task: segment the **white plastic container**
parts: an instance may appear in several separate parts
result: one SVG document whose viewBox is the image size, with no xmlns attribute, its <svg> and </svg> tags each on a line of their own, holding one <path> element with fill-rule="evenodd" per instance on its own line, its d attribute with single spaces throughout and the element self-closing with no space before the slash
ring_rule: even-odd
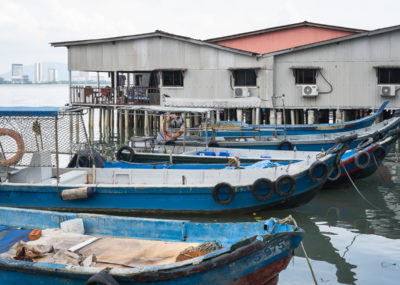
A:
<svg viewBox="0 0 400 285">
<path fill-rule="evenodd" d="M 84 227 L 83 220 L 79 218 L 80 219 L 74 219 L 65 221 L 60 223 L 61 228 L 64 232 L 68 232 L 75 233 L 84 234 L 85 232 Z"/>
</svg>

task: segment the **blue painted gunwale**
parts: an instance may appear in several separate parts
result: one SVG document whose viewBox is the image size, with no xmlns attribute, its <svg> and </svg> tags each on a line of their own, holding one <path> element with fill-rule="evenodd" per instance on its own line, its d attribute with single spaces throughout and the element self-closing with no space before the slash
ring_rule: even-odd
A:
<svg viewBox="0 0 400 285">
<path fill-rule="evenodd" d="M 334 133 L 351 131 L 371 126 L 374 122 L 381 114 L 390 101 L 386 100 L 381 106 L 376 113 L 359 119 L 345 122 L 329 124 L 304 124 L 286 125 L 286 135 L 304 135 L 313 134 Z M 262 124 L 258 125 L 248 124 L 237 121 L 222 121 L 216 123 L 217 126 L 214 131 L 208 131 L 208 138 L 214 135 L 217 137 L 233 137 L 246 136 L 251 137 L 261 135 L 261 136 L 284 135 L 285 131 L 285 125 L 270 125 Z M 218 126 L 222 128 L 227 124 L 234 124 L 241 128 L 238 130 L 234 129 L 228 130 L 218 130 Z M 204 130 L 201 135 L 205 137 L 206 132 Z"/>
<path fill-rule="evenodd" d="M 126 269 L 113 269 L 109 272 L 121 284 L 197 284 L 207 282 L 211 284 L 226 284 L 250 274 L 255 271 L 272 265 L 276 262 L 284 260 L 289 261 L 293 251 L 299 244 L 304 234 L 302 230 L 286 224 L 274 226 L 275 222 L 271 219 L 263 222 L 245 223 L 196 223 L 183 220 L 164 220 L 100 215 L 65 213 L 7 208 L 0 208 L 0 224 L 16 227 L 36 228 L 41 229 L 56 227 L 63 221 L 76 218 L 83 218 L 86 234 L 171 241 L 203 242 L 213 240 L 219 240 L 225 248 L 194 259 L 155 267 Z M 57 265 L 0 259 L 0 281 L 4 284 L 83 284 L 93 275 L 101 270 L 101 268 L 68 267 L 64 265 Z"/>
<path fill-rule="evenodd" d="M 92 185 L 87 184 L 83 185 L 48 185 L 17 183 L 0 183 L 0 206 L 26 207 L 31 208 L 60 209 L 116 211 L 161 212 L 193 212 L 207 214 L 213 212 L 228 212 L 249 211 L 254 209 L 279 208 L 291 208 L 305 203 L 312 199 L 317 192 L 323 185 L 325 181 L 315 182 L 310 179 L 308 172 L 309 168 L 305 168 L 292 175 L 296 182 L 296 188 L 293 194 L 287 197 L 279 196 L 276 192 L 269 200 L 261 201 L 256 199 L 251 192 L 252 184 L 246 185 L 233 185 L 235 195 L 233 201 L 225 206 L 214 201 L 212 194 L 214 185 L 195 186 L 185 185 L 158 186 L 146 185 L 141 186 L 129 185 L 108 185 L 104 184 Z M 85 200 L 63 201 L 59 195 L 61 190 L 83 186 L 93 187 L 97 190 L 93 196 Z M 333 165 L 336 155 L 328 155 L 322 159 L 330 169 Z M 164 170 L 149 169 L 145 171 L 157 173 Z M 227 175 L 236 170 L 226 170 Z M 252 171 L 251 168 L 244 171 Z"/>
</svg>

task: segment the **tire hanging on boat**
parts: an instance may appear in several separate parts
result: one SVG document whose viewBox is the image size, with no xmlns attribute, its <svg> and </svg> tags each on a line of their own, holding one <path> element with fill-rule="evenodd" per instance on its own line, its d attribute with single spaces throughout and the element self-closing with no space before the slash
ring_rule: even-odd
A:
<svg viewBox="0 0 400 285">
<path fill-rule="evenodd" d="M 133 162 L 135 159 L 135 153 L 133 149 L 131 147 L 127 146 L 123 146 L 119 148 L 116 154 L 116 159 L 119 161 L 121 161 L 122 152 L 127 151 L 129 152 L 129 162 Z"/>
<path fill-rule="evenodd" d="M 268 179 L 264 178 L 259 178 L 253 183 L 252 188 L 252 193 L 254 197 L 258 200 L 263 201 L 267 200 L 272 197 L 272 196 L 274 193 L 274 185 L 272 181 Z M 264 190 L 259 188 L 265 188 L 266 186 L 267 190 L 266 194 L 262 195 L 258 193 L 260 192 L 257 190 Z"/>
<path fill-rule="evenodd" d="M 218 183 L 218 184 L 214 186 L 212 193 L 213 198 L 218 204 L 225 205 L 231 203 L 234 198 L 235 194 L 234 189 L 229 183 L 223 182 L 222 183 Z M 223 190 L 228 190 L 229 194 L 229 195 L 228 199 L 223 200 L 218 196 L 222 193 L 219 192 Z"/>
<path fill-rule="evenodd" d="M 370 162 L 370 158 L 369 153 L 365 151 L 360 151 L 362 152 L 357 152 L 355 156 L 354 161 L 355 164 L 358 168 L 362 169 L 366 168 L 369 164 Z"/>
<path fill-rule="evenodd" d="M 384 138 L 388 138 L 387 137 L 396 135 L 400 133 L 400 129 L 398 128 L 391 130 L 386 134 Z"/>
<path fill-rule="evenodd" d="M 278 146 L 278 150 L 282 150 L 283 147 L 286 146 L 289 148 L 287 150 L 293 150 L 293 144 L 287 140 L 284 140 L 280 142 Z M 284 150 L 286 150 L 286 149 L 285 147 Z"/>
<path fill-rule="evenodd" d="M 310 178 L 313 182 L 321 182 L 325 180 L 327 178 L 329 170 L 328 166 L 325 162 L 321 161 L 315 161 L 310 167 L 308 173 L 308 174 Z M 322 167 L 322 172 L 320 175 L 317 173 L 315 173 L 316 170 L 317 172 L 319 168 L 320 170 Z"/>
<path fill-rule="evenodd" d="M 275 182 L 275 190 L 278 195 L 283 197 L 288 196 L 290 196 L 295 191 L 296 187 L 296 182 L 294 178 L 292 176 L 288 175 L 281 175 Z M 289 184 L 290 186 L 289 190 L 287 191 L 283 191 L 281 190 L 281 186 L 286 184 Z"/>
<path fill-rule="evenodd" d="M 0 158 L 0 165 L 3 166 L 8 166 L 17 164 L 22 158 L 24 154 L 25 150 L 25 147 L 23 139 L 21 135 L 17 132 L 13 130 L 9 129 L 0 129 L 0 136 L 8 136 L 15 140 L 15 141 L 17 145 L 17 150 L 15 154 L 15 155 L 8 159 L 4 158 Z"/>
<path fill-rule="evenodd" d="M 221 146 L 217 143 L 219 142 L 214 141 L 210 141 L 208 144 L 208 147 L 218 147 Z"/>
<path fill-rule="evenodd" d="M 380 145 L 378 145 L 375 149 L 373 154 L 376 160 L 377 161 L 381 161 L 385 158 L 386 154 L 386 149 Z"/>
<path fill-rule="evenodd" d="M 340 178 L 341 174 L 341 166 L 339 165 L 334 165 L 331 169 L 328 176 L 328 180 L 331 181 L 335 181 Z M 335 176 L 332 176 L 333 175 Z"/>
</svg>

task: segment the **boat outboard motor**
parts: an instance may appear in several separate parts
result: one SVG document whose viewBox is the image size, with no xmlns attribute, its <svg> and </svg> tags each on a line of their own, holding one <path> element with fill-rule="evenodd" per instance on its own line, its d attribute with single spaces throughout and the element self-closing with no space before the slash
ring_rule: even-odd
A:
<svg viewBox="0 0 400 285">
<path fill-rule="evenodd" d="M 90 168 L 93 166 L 91 157 L 93 153 L 93 160 L 96 167 L 97 168 L 104 168 L 104 164 L 105 160 L 97 151 L 88 149 L 77 152 L 70 161 L 67 167 L 70 168 Z"/>
</svg>

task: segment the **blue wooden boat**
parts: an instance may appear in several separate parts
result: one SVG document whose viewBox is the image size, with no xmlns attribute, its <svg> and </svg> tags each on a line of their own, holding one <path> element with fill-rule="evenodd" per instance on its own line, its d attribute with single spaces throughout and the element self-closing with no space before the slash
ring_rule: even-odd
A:
<svg viewBox="0 0 400 285">
<path fill-rule="evenodd" d="M 360 129 L 348 132 L 334 133 L 329 133 L 314 135 L 297 135 L 277 136 L 265 137 L 267 136 L 255 137 L 240 137 L 236 138 L 232 137 L 217 137 L 208 143 L 208 146 L 228 148 L 248 148 L 253 149 L 276 150 L 296 149 L 303 151 L 321 151 L 321 149 L 327 150 L 333 146 L 336 142 L 346 140 L 351 140 L 350 148 L 355 148 L 362 142 L 370 137 L 373 137 L 377 139 L 381 138 L 389 131 L 396 128 L 400 125 L 400 117 L 395 117 L 376 124 L 370 127 Z M 203 146 L 206 144 L 203 139 L 193 138 L 185 141 L 185 146 Z M 182 146 L 183 142 L 179 140 L 169 144 L 172 144 Z"/>
<path fill-rule="evenodd" d="M 265 168 L 225 169 L 179 169 L 185 167 L 175 167 L 175 169 L 150 169 L 105 168 L 59 168 L 58 180 L 56 174 L 58 169 L 46 167 L 26 167 L 14 168 L 8 175 L 8 179 L 0 184 L 0 205 L 21 207 L 82 210 L 160 212 L 194 212 L 198 213 L 247 211 L 264 208 L 291 208 L 307 202 L 311 200 L 327 179 L 328 173 L 335 162 L 336 154 L 325 154 L 321 153 L 304 161 L 290 164 Z"/>
<path fill-rule="evenodd" d="M 263 124 L 257 125 L 248 124 L 236 121 L 225 121 L 217 122 L 211 126 L 211 130 L 208 131 L 208 137 L 252 137 L 261 136 L 286 135 L 303 135 L 333 133 L 346 132 L 368 127 L 372 125 L 374 122 L 381 114 L 390 101 L 386 100 L 377 111 L 377 112 L 368 116 L 355 120 L 340 123 L 324 124 L 310 124 L 284 125 L 267 125 Z M 206 136 L 205 131 L 202 131 L 202 137 Z"/>
<path fill-rule="evenodd" d="M 123 146 L 119 149 L 124 149 L 116 157 L 117 161 L 122 161 L 138 163 L 168 163 L 172 164 L 193 163 L 216 164 L 226 164 L 231 159 L 236 157 L 239 158 L 241 163 L 253 163 L 267 159 L 274 162 L 304 160 L 310 155 L 314 156 L 320 152 L 277 150 L 246 149 L 230 148 L 206 147 L 187 147 L 166 145 L 156 147 L 152 150 L 148 150 L 136 147 L 135 149 L 127 146 Z"/>
<path fill-rule="evenodd" d="M 70 153 L 81 146 L 88 147 L 79 135 L 83 132 L 78 121 L 74 121 L 78 116 L 60 115 L 56 112 L 35 114 L 36 116 L 20 115 L 20 111 L 0 110 L 0 116 L 6 116 L 0 120 L 0 129 L 7 135 L 16 140 L 17 145 L 8 143 L 2 145 L 0 161 L 0 205 L 21 207 L 102 211 L 177 212 L 193 212 L 200 213 L 248 211 L 253 209 L 283 207 L 289 208 L 308 202 L 323 185 L 336 159 L 337 153 L 328 154 L 324 153 L 317 154 L 302 162 L 266 168 L 250 169 L 178 169 L 145 169 L 99 168 L 94 165 L 90 168 L 60 168 L 60 153 Z"/>
<path fill-rule="evenodd" d="M 334 186 L 338 183 L 349 182 L 348 175 L 353 179 L 358 179 L 367 177 L 374 173 L 382 163 L 384 159 L 394 146 L 400 135 L 400 129 L 396 129 L 391 131 L 383 138 L 377 142 L 373 142 L 373 140 L 366 141 L 360 146 L 343 154 L 340 164 L 332 169 L 325 186 L 328 187 Z"/>
<path fill-rule="evenodd" d="M 270 219 L 265 221 L 241 223 L 198 223 L 185 220 L 166 220 L 43 211 L 0 207 L 0 284 L 69 284 L 73 285 L 90 284 L 270 284 L 277 284 L 279 271 L 285 269 L 304 234 L 303 230 L 278 219 Z M 38 254 L 33 257 L 23 252 L 17 255 L 12 253 L 15 248 L 29 249 L 33 244 L 40 245 L 44 248 L 50 246 L 45 256 Z M 58 229 L 63 222 L 83 224 L 84 234 L 68 233 Z M 87 261 L 74 264 L 68 259 L 61 259 L 65 252 L 70 256 L 82 256 Z M 32 242 L 28 242 L 28 236 L 33 229 L 42 231 L 40 238 Z M 57 239 L 57 246 L 49 243 Z M 57 253 L 58 259 L 52 259 Z M 97 259 L 91 259 L 93 253 Z"/>
<path fill-rule="evenodd" d="M 296 162 L 307 159 L 311 156 L 315 156 L 318 152 L 294 151 L 289 151 L 245 149 L 235 149 L 190 147 L 185 147 L 185 152 L 182 147 L 168 148 L 169 153 L 158 153 L 134 152 L 134 163 L 122 162 L 124 163 L 108 162 L 109 167 L 116 167 L 133 168 L 137 167 L 136 161 L 139 161 L 139 165 L 148 168 L 191 168 L 195 167 L 216 168 L 223 168 L 228 162 L 234 158 L 238 158 L 242 166 L 248 165 L 249 162 L 256 162 L 268 159 L 268 160 L 277 164 L 284 164 Z M 371 175 L 383 161 L 385 157 L 393 147 L 399 136 L 400 129 L 393 129 L 385 137 L 375 142 L 372 137 L 361 143 L 354 149 L 350 149 L 345 152 L 341 158 L 340 166 L 332 169 L 326 184 L 335 185 L 339 182 L 343 182 L 348 181 L 346 170 L 352 178 L 362 178 Z M 155 162 L 159 163 L 157 165 L 151 164 Z M 204 167 L 198 164 L 206 164 Z M 217 162 L 225 164 L 216 164 Z"/>
</svg>

